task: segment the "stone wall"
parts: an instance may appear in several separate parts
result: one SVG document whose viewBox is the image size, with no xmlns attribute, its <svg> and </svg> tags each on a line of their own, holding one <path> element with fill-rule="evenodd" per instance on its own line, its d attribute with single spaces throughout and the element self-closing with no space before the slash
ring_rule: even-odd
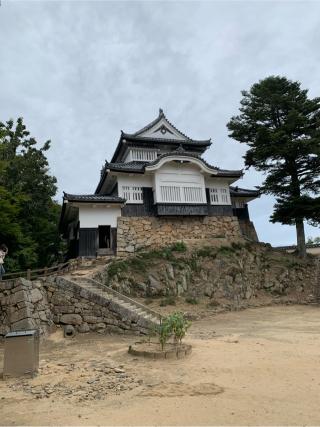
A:
<svg viewBox="0 0 320 427">
<path fill-rule="evenodd" d="M 118 217 L 117 242 L 117 253 L 119 256 L 134 252 L 138 249 L 145 248 L 161 247 L 177 241 L 186 241 L 208 239 L 218 237 L 225 237 L 229 239 L 236 239 L 241 237 L 241 233 L 237 217 L 227 216 L 205 217 L 158 218 L 156 217 Z"/>
<path fill-rule="evenodd" d="M 14 282 L 0 282 L 0 336 L 4 336 L 7 332 L 30 329 L 39 329 L 42 335 L 55 328 L 56 325 L 73 325 L 78 332 L 96 331 L 100 333 L 148 333 L 148 325 L 134 313 L 113 301 L 109 301 L 69 280 L 62 277 L 54 277 L 33 281 L 19 279 Z"/>
<path fill-rule="evenodd" d="M 8 331 L 13 331 L 38 328 L 43 334 L 54 325 L 53 320 L 53 316 L 48 303 L 46 291 L 43 287 L 41 281 L 29 281 L 21 278 L 14 282 L 0 282 L 0 335 L 5 335 Z"/>
<path fill-rule="evenodd" d="M 142 321 L 135 318 L 133 313 L 123 308 L 113 301 L 108 301 L 104 298 L 88 290 L 83 288 L 75 283 L 62 277 L 51 278 L 44 281 L 43 285 L 47 292 L 47 296 L 50 309 L 53 314 L 53 320 L 56 325 L 64 325 L 68 324 L 72 325 L 80 332 L 96 331 L 100 333 L 110 333 L 112 332 L 121 334 L 147 332 L 147 325 L 141 324 Z"/>
</svg>

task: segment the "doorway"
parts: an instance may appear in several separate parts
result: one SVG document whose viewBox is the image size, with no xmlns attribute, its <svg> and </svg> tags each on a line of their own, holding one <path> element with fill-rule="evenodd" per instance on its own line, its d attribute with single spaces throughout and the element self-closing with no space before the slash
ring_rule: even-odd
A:
<svg viewBox="0 0 320 427">
<path fill-rule="evenodd" d="M 111 226 L 107 226 L 103 225 L 98 227 L 99 239 L 99 248 L 110 249 L 111 247 Z"/>
</svg>

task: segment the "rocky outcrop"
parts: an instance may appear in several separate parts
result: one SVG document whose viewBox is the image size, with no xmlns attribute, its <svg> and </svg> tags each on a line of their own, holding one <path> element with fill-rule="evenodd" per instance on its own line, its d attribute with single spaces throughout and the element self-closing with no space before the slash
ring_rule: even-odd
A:
<svg viewBox="0 0 320 427">
<path fill-rule="evenodd" d="M 181 218 L 177 217 L 172 218 L 152 217 L 119 217 L 117 229 L 117 254 L 120 256 L 132 253 L 142 248 L 157 248 L 162 247 L 174 242 L 183 241 L 187 243 L 191 240 L 213 239 L 219 237 L 225 237 L 229 239 L 237 239 L 241 237 L 241 233 L 239 223 L 237 217 L 227 216 L 213 217 L 207 216 L 205 217 L 185 217 Z"/>
<path fill-rule="evenodd" d="M 232 245 L 219 247 L 208 246 L 195 248 L 184 253 L 165 251 L 145 252 L 122 261 L 117 261 L 110 265 L 98 278 L 115 289 L 128 295 L 143 297 L 152 297 L 188 295 L 195 297 L 206 296 L 214 300 L 224 299 L 233 300 L 250 300 L 260 292 L 264 292 L 274 295 L 286 295 L 290 293 L 296 293 L 298 299 L 307 298 L 313 290 L 316 279 L 316 272 L 313 259 L 302 260 L 296 256 L 273 250 L 270 246 L 256 243 L 233 243 Z"/>
</svg>

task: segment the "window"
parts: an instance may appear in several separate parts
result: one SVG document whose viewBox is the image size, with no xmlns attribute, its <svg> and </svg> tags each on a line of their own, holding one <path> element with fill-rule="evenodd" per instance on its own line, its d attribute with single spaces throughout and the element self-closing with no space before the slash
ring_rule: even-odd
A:
<svg viewBox="0 0 320 427">
<path fill-rule="evenodd" d="M 165 185 L 167 186 L 160 186 L 161 198 L 161 202 L 172 203 L 203 203 L 203 191 L 201 187 L 193 187 L 187 186 L 189 187 L 181 186 L 171 186 Z"/>
<path fill-rule="evenodd" d="M 157 157 L 157 151 L 152 150 L 148 150 L 132 149 L 131 152 L 131 160 L 134 161 L 152 161 L 156 159 Z"/>
<path fill-rule="evenodd" d="M 211 188 L 209 189 L 210 199 L 210 203 L 213 204 L 218 204 L 219 202 L 219 198 L 218 189 L 216 188 Z"/>
<path fill-rule="evenodd" d="M 143 201 L 143 194 L 142 187 L 134 186 L 122 186 L 123 197 L 126 199 L 127 203 L 142 203 Z"/>
<path fill-rule="evenodd" d="M 162 186 L 160 187 L 161 193 L 161 200 L 164 202 L 181 202 L 181 196 L 180 187 L 176 186 Z"/>
<path fill-rule="evenodd" d="M 222 204 L 229 204 L 229 199 L 227 189 L 223 188 L 220 189 L 221 195 L 221 200 Z"/>
<path fill-rule="evenodd" d="M 210 202 L 212 204 L 223 205 L 230 204 L 230 199 L 229 190 L 226 188 L 209 188 Z"/>
<path fill-rule="evenodd" d="M 246 205 L 245 202 L 239 201 L 233 201 L 232 204 L 234 208 L 245 208 Z"/>
<path fill-rule="evenodd" d="M 201 203 L 203 201 L 202 198 L 202 188 L 196 187 L 183 187 L 184 193 L 184 201 L 187 202 L 197 202 Z"/>
</svg>

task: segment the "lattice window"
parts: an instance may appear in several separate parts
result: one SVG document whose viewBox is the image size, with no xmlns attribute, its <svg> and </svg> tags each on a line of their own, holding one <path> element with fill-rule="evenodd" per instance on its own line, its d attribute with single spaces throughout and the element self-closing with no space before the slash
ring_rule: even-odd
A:
<svg viewBox="0 0 320 427">
<path fill-rule="evenodd" d="M 180 187 L 178 186 L 162 186 L 160 187 L 161 195 L 161 200 L 164 202 L 172 202 L 174 203 L 181 202 L 181 196 Z"/>
<path fill-rule="evenodd" d="M 157 157 L 157 152 L 153 150 L 148 150 L 132 149 L 131 152 L 132 160 L 135 161 L 152 161 L 156 159 Z"/>
<path fill-rule="evenodd" d="M 184 197 L 184 202 L 188 203 L 193 203 L 197 202 L 202 203 L 203 201 L 203 197 L 202 188 L 196 187 L 183 187 Z"/>
<path fill-rule="evenodd" d="M 210 203 L 213 204 L 219 204 L 219 193 L 217 188 L 211 188 L 209 189 L 210 199 Z"/>
<path fill-rule="evenodd" d="M 228 190 L 224 188 L 221 188 L 220 191 L 221 196 L 221 200 L 222 204 L 229 204 L 229 199 Z"/>
<path fill-rule="evenodd" d="M 134 186 L 122 186 L 123 197 L 126 199 L 127 203 L 142 203 L 143 201 L 143 192 L 142 187 Z"/>
</svg>

